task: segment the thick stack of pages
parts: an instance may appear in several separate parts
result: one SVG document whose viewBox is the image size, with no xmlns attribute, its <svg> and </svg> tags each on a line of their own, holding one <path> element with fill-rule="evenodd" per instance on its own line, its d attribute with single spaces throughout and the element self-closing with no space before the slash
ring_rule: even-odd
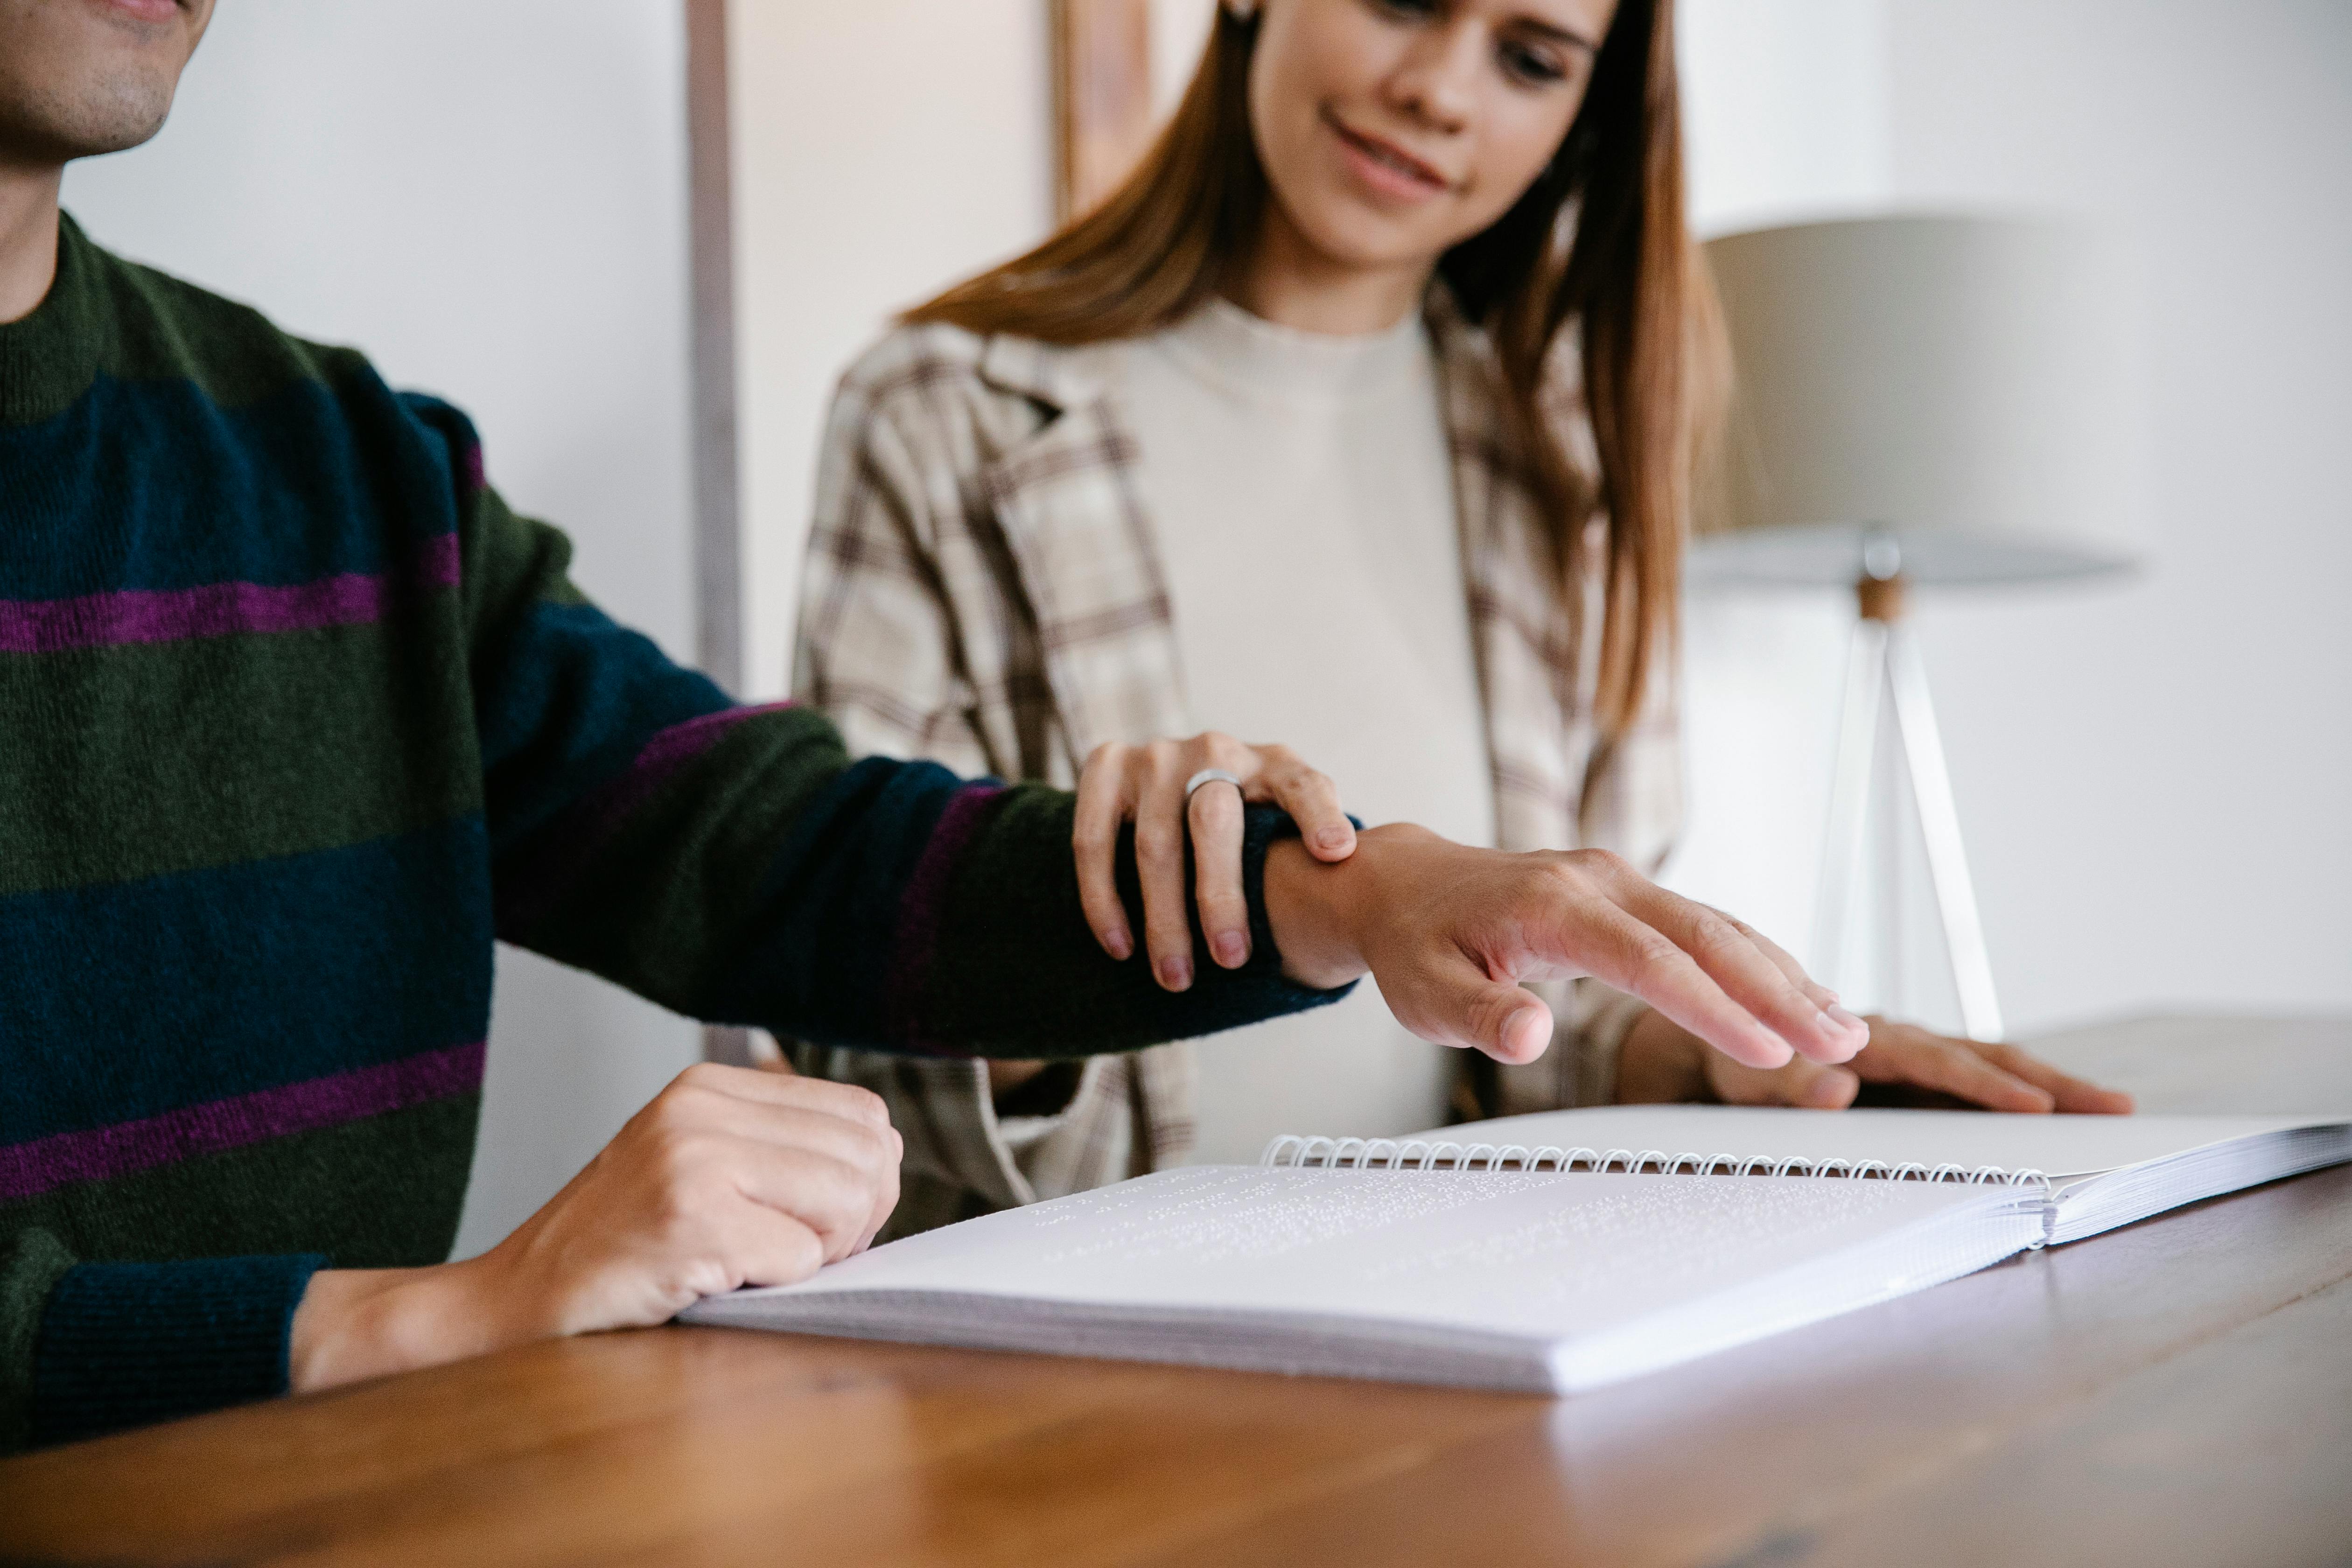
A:
<svg viewBox="0 0 2352 1568">
<path fill-rule="evenodd" d="M 792 1287 L 739 1291 L 690 1308 L 688 1321 L 856 1337 L 1563 1393 L 1597 1386 L 1931 1286 L 2053 1240 L 2066 1240 L 2220 1192 L 2352 1157 L 2352 1123 L 2271 1119 L 1996 1117 L 1971 1113 L 1745 1111 L 1707 1108 L 1609 1109 L 1468 1124 L 1410 1143 L 1286 1140 L 1276 1146 L 1283 1164 L 1181 1169 L 967 1222 L 878 1247 Z"/>
</svg>

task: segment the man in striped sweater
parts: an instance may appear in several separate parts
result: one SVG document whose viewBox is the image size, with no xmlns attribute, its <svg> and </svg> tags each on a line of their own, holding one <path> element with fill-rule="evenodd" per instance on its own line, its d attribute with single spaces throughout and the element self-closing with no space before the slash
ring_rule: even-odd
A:
<svg viewBox="0 0 2352 1568">
<path fill-rule="evenodd" d="M 850 760 L 823 719 L 787 708 L 743 709 L 590 605 L 568 581 L 562 536 L 507 510 L 461 413 L 386 386 L 358 353 L 295 341 L 250 310 L 103 252 L 58 209 L 63 163 L 152 135 L 209 12 L 209 0 L 11 0 L 0 5 L 0 1450 L 418 1365 L 546 1335 L 662 1321 L 702 1293 L 801 1277 L 866 1243 L 895 1199 L 898 1142 L 873 1097 L 835 1084 L 699 1068 L 666 1090 L 550 1205 L 481 1259 L 446 1264 L 471 1161 L 497 937 L 600 973 L 682 1013 L 864 1047 L 1030 1058 L 1054 1048 L 1126 1049 L 1318 1005 L 1370 967 L 1400 1017 L 1429 1037 L 1522 1060 L 1549 1038 L 1549 1018 L 1516 979 L 1589 972 L 1641 993 L 1746 1060 L 1849 1057 L 1859 1043 L 1778 952 L 1598 857 L 1499 857 L 1405 828 L 1374 829 L 1345 866 L 1316 866 L 1273 810 L 1252 808 L 1243 851 L 1251 954 L 1231 968 L 1196 938 L 1195 981 L 1174 991 L 1101 951 L 1081 910 L 1068 795 L 958 780 L 932 765 Z M 1123 850 L 1123 895 L 1139 919 L 1132 851 Z"/>
</svg>

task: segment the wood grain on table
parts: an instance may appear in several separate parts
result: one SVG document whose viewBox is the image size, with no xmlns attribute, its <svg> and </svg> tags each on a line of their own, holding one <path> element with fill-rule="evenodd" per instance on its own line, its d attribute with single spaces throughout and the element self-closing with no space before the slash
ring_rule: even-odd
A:
<svg viewBox="0 0 2352 1568">
<path fill-rule="evenodd" d="M 672 1327 L 562 1342 L 0 1462 L 0 1562 L 362 1563 L 2292 1563 L 2352 1561 L 2352 1166 L 2225 1197 L 1805 1329 L 1569 1401 Z M 2352 1025 L 2163 1019 L 2039 1041 L 2055 1058 L 2140 1091 L 2146 1108 L 2294 1110 L 2352 1107 Z"/>
</svg>

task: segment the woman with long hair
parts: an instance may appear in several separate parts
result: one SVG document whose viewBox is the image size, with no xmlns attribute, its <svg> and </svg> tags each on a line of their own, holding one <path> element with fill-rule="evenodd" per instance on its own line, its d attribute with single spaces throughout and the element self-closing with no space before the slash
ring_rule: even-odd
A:
<svg viewBox="0 0 2352 1568">
<path fill-rule="evenodd" d="M 1598 846 L 1654 870 L 1679 824 L 1675 658 L 1679 567 L 1699 462 L 1727 374 L 1710 289 L 1685 224 L 1672 0 L 1226 0 L 1172 121 L 1122 187 L 1040 246 L 919 306 L 846 373 L 833 407 L 806 567 L 794 684 L 864 751 L 932 757 L 961 771 L 1066 781 L 1096 752 L 1200 730 L 1283 736 L 1339 782 L 1353 810 L 1513 850 Z M 1445 1120 L 1625 1100 L 1703 1099 L 1840 1107 L 1874 1079 L 2018 1110 L 2128 1109 L 2020 1052 L 1872 1020 L 1870 1047 L 1848 1065 L 1744 1068 L 1641 1004 L 1590 983 L 1555 1009 L 1562 1036 L 1531 1065 L 1453 1060 L 1402 1033 L 1370 997 L 1213 1041 L 1039 1071 L 796 1048 L 796 1065 L 881 1090 L 909 1145 L 900 1232 L 1208 1152 L 1244 1159 L 1271 1132 L 1391 1135 Z M 1169 987 L 1190 983 L 1179 845 L 1148 875 L 1144 952 Z M 1185 781 L 1173 752 L 1129 760 L 1142 828 L 1179 812 Z M 1093 901 L 1098 937 L 1119 958 L 1137 946 L 1108 900 Z"/>
</svg>

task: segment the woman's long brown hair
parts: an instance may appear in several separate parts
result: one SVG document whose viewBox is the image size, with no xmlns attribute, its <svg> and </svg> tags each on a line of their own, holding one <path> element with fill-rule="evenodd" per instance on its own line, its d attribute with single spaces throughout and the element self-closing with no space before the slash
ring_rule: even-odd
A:
<svg viewBox="0 0 2352 1568">
<path fill-rule="evenodd" d="M 1601 731 L 1614 737 L 1634 720 L 1654 669 L 1673 644 L 1681 551 L 1698 446 L 1720 391 L 1723 349 L 1712 294 L 1685 225 L 1672 0 L 1621 0 L 1580 110 L 1554 159 L 1520 200 L 1496 223 L 1445 252 L 1438 269 L 1468 319 L 1487 330 L 1500 366 L 1505 449 L 1517 453 L 1550 529 L 1559 592 L 1580 611 L 1586 572 L 1600 570 L 1604 609 L 1596 692 Z M 909 310 L 904 319 L 1072 345 L 1147 334 L 1178 321 L 1219 289 L 1247 256 L 1268 191 L 1248 122 L 1246 79 L 1256 27 L 1219 6 L 1209 47 L 1171 121 L 1133 174 L 1106 201 L 1034 248 Z M 1542 408 L 1547 358 L 1570 322 L 1580 328 L 1585 394 L 1601 472 L 1581 475 Z M 1601 560 L 1588 561 L 1581 535 L 1597 508 L 1608 521 Z"/>
</svg>

